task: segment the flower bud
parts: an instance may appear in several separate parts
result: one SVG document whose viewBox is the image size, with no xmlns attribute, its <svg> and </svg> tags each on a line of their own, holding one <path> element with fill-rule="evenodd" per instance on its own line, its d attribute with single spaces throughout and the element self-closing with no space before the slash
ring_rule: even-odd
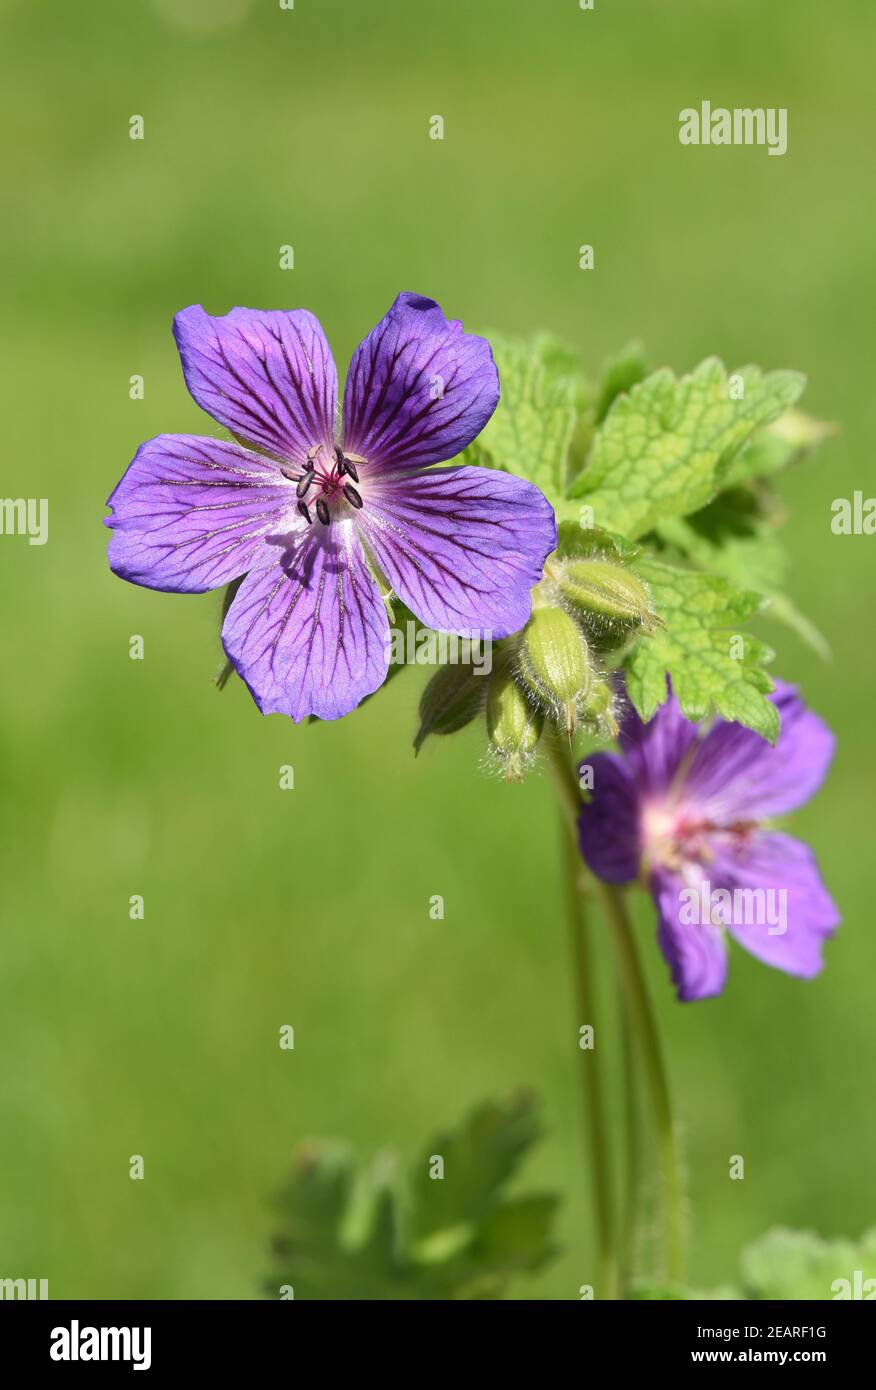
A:
<svg viewBox="0 0 876 1390">
<path fill-rule="evenodd" d="M 492 747 L 503 767 L 506 780 L 522 780 L 525 769 L 532 758 L 543 728 L 544 717 L 542 711 L 535 707 L 507 669 L 495 672 L 491 678 L 486 711 L 488 736 Z"/>
<path fill-rule="evenodd" d="M 589 695 L 595 676 L 590 660 L 588 644 L 574 619 L 561 608 L 546 606 L 535 609 L 522 635 L 519 650 L 519 674 L 525 686 L 540 700 L 548 705 L 556 718 L 570 735 L 577 724 L 580 705 Z"/>
<path fill-rule="evenodd" d="M 589 693 L 580 706 L 581 721 L 594 733 L 605 739 L 613 739 L 617 736 L 619 728 L 615 713 L 615 695 L 609 682 L 598 676 L 594 681 Z"/>
<path fill-rule="evenodd" d="M 474 719 L 482 707 L 488 681 L 486 677 L 475 673 L 471 665 L 449 664 L 440 667 L 425 687 L 419 703 L 420 727 L 413 744 L 417 753 L 429 734 L 450 734 L 464 727 Z"/>
<path fill-rule="evenodd" d="M 569 559 L 556 567 L 555 577 L 557 585 L 565 600 L 579 612 L 583 619 L 594 621 L 597 627 L 626 630 L 637 628 L 653 630 L 656 620 L 648 590 L 643 582 L 626 566 L 602 558 Z"/>
</svg>

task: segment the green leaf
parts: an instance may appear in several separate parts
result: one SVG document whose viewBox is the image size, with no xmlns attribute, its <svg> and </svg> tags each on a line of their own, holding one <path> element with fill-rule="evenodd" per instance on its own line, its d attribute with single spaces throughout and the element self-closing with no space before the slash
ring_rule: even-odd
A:
<svg viewBox="0 0 876 1390">
<path fill-rule="evenodd" d="M 652 529 L 662 518 L 685 515 L 704 507 L 718 491 L 736 454 L 756 429 L 785 412 L 802 391 L 804 380 L 798 373 L 782 371 L 765 374 L 755 367 L 743 367 L 733 375 L 744 382 L 743 399 L 735 399 L 726 369 L 718 359 L 707 359 L 690 375 L 677 380 L 669 369 L 662 369 L 616 399 L 596 437 L 588 464 L 573 492 L 592 507 L 596 525 L 635 538 Z"/>
<path fill-rule="evenodd" d="M 412 1204 L 409 1232 L 414 1243 L 429 1238 L 438 1230 L 479 1222 L 495 1203 L 497 1193 L 514 1173 L 523 1155 L 541 1136 L 541 1127 L 532 1097 L 525 1092 L 505 1104 L 488 1103 L 475 1110 L 458 1130 L 433 1136 L 415 1166 L 411 1185 Z M 429 1177 L 430 1155 L 441 1155 L 444 1161 L 445 1179 L 437 1181 Z"/>
<path fill-rule="evenodd" d="M 626 659 L 627 691 L 640 716 L 647 721 L 666 698 L 666 673 L 671 677 L 673 689 L 687 718 L 696 722 L 713 714 L 748 726 L 773 742 L 779 733 L 779 716 L 773 704 L 764 697 L 774 684 L 762 665 L 773 656 L 768 647 L 740 630 L 740 625 L 757 612 L 763 601 L 761 595 L 737 588 L 722 577 L 676 568 L 657 560 L 642 558 L 632 566 L 650 589 L 654 605 L 665 626 L 639 639 Z"/>
<path fill-rule="evenodd" d="M 843 1239 L 826 1241 L 813 1232 L 777 1228 L 768 1232 L 743 1252 L 740 1263 L 747 1296 L 759 1300 L 831 1300 L 837 1298 L 876 1296 L 876 1227 L 866 1233 L 858 1243 Z M 863 1288 L 867 1281 L 873 1281 L 869 1289 Z"/>
<path fill-rule="evenodd" d="M 620 352 L 603 364 L 598 382 L 594 407 L 594 422 L 597 426 L 602 423 L 610 408 L 618 396 L 628 392 L 647 376 L 648 365 L 641 342 L 634 341 L 625 345 Z"/>
<path fill-rule="evenodd" d="M 492 333 L 489 338 L 499 373 L 501 395 L 497 409 L 477 440 L 481 463 L 485 453 L 493 464 L 529 479 L 550 495 L 565 490 L 570 461 L 570 448 L 579 414 L 583 406 L 583 381 L 572 353 L 550 338 L 542 337 L 530 343 L 508 340 Z"/>
<path fill-rule="evenodd" d="M 836 433 L 836 427 L 829 423 L 819 421 L 795 409 L 790 409 L 766 428 L 757 432 L 731 463 L 724 480 L 725 487 L 752 479 L 770 477 L 812 453 L 824 440 Z"/>
<path fill-rule="evenodd" d="M 396 1164 L 385 1155 L 368 1172 L 358 1170 L 347 1147 L 331 1144 L 308 1144 L 295 1156 L 292 1173 L 278 1201 L 280 1231 L 273 1244 L 274 1274 L 263 1283 L 268 1296 L 278 1297 L 283 1286 L 292 1285 L 295 1298 L 403 1300 L 422 1299 L 495 1299 L 503 1296 L 512 1277 L 536 1269 L 556 1252 L 551 1235 L 557 1201 L 551 1196 L 506 1197 L 505 1190 L 525 1154 L 541 1133 L 535 1100 L 527 1093 L 502 1104 L 487 1104 L 474 1111 L 460 1128 L 440 1135 L 427 1144 L 405 1183 L 398 1178 Z M 429 1176 L 437 1157 L 443 1160 L 443 1177 Z"/>
<path fill-rule="evenodd" d="M 788 567 L 787 556 L 774 520 L 763 512 L 762 502 L 749 487 L 737 487 L 723 491 L 709 506 L 687 518 L 676 518 L 659 523 L 657 536 L 695 565 L 723 576 L 734 583 L 755 590 L 764 596 L 764 616 L 785 624 L 825 661 L 830 659 L 830 647 L 823 635 L 794 605 L 782 589 Z"/>
</svg>

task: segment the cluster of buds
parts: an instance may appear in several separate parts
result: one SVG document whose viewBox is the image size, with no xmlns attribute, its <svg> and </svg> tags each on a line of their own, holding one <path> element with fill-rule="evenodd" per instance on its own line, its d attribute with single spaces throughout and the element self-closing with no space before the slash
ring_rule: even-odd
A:
<svg viewBox="0 0 876 1390">
<path fill-rule="evenodd" d="M 508 780 L 520 780 L 534 757 L 543 730 L 550 727 L 571 739 L 578 729 L 605 739 L 616 735 L 615 698 L 610 672 L 631 642 L 654 631 L 658 624 L 648 588 L 634 571 L 636 549 L 595 528 L 584 531 L 567 523 L 560 528 L 560 544 L 547 563 L 541 580 L 534 590 L 531 616 L 523 631 L 496 644 L 492 671 L 487 677 L 468 668 L 443 667 L 427 685 L 420 705 L 421 725 L 416 744 L 418 748 L 429 733 L 450 733 L 468 724 L 484 709 L 491 756 Z"/>
</svg>

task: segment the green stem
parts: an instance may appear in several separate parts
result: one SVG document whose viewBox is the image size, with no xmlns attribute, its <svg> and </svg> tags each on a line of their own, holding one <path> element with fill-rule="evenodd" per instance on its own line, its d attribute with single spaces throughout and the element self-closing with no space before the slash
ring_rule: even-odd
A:
<svg viewBox="0 0 876 1390">
<path fill-rule="evenodd" d="M 582 1099 L 590 1158 L 592 1197 L 598 1249 L 598 1269 L 596 1293 L 600 1299 L 617 1300 L 620 1296 L 620 1278 L 605 1107 L 598 1049 L 587 1050 L 581 1061 Z M 582 875 L 583 865 L 578 852 L 576 822 L 579 799 L 574 780 L 569 788 L 569 770 L 560 750 L 553 758 L 567 826 L 562 836 L 569 922 L 574 970 L 575 996 L 579 1022 L 590 1024 L 597 1039 L 592 962 Z"/>
<path fill-rule="evenodd" d="M 659 1164 L 666 1247 L 668 1278 L 673 1282 L 684 1282 L 683 1208 L 681 1172 L 667 1079 L 657 1025 L 641 967 L 624 895 L 616 886 L 597 881 L 599 891 L 614 939 L 620 976 L 629 1012 L 637 1037 L 654 1116 Z"/>
<path fill-rule="evenodd" d="M 627 912 L 625 894 L 616 887 L 595 879 L 614 942 L 624 1006 L 622 1020 L 625 1025 L 631 1021 L 640 1052 L 655 1125 L 660 1177 L 668 1278 L 673 1282 L 684 1282 L 683 1206 L 681 1172 L 666 1074 L 658 1031 Z M 577 819 L 580 807 L 580 791 L 566 751 L 556 742 L 551 746 L 552 762 L 562 803 L 571 828 L 575 862 L 582 867 L 577 854 Z M 635 1173 L 634 1136 L 627 1135 L 627 1174 Z M 633 1103 L 630 1090 L 627 1103 L 628 1116 Z"/>
<path fill-rule="evenodd" d="M 623 989 L 619 988 L 619 1016 L 621 1028 L 622 1068 L 622 1080 L 624 1103 L 624 1155 L 625 1159 L 624 1198 L 622 1205 L 621 1279 L 623 1288 L 629 1284 L 638 1254 L 636 1242 L 640 1204 L 640 1120 L 634 1042 L 631 1036 L 631 1020 Z"/>
</svg>

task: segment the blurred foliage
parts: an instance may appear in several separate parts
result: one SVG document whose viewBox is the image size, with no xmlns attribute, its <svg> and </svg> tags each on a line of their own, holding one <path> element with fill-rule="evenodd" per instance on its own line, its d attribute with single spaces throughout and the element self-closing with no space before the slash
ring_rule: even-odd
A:
<svg viewBox="0 0 876 1390">
<path fill-rule="evenodd" d="M 775 1301 L 876 1300 L 876 1228 L 868 1230 L 858 1243 L 847 1240 L 824 1240 L 814 1232 L 775 1228 L 743 1251 L 740 1258 L 740 1281 L 738 1287 L 724 1286 L 708 1292 L 672 1286 L 640 1284 L 629 1294 L 632 1299 L 713 1300 L 737 1299 Z"/>
<path fill-rule="evenodd" d="M 512 1277 L 539 1269 L 555 1252 L 552 1234 L 557 1199 L 551 1196 L 508 1196 L 505 1191 L 525 1154 L 541 1135 L 535 1098 L 522 1093 L 507 1102 L 482 1104 L 457 1130 L 439 1134 L 429 1142 L 404 1181 L 390 1156 L 383 1153 L 367 1171 L 359 1172 L 347 1147 L 305 1142 L 295 1156 L 290 1178 L 277 1203 L 281 1227 L 273 1242 L 276 1273 L 264 1286 L 272 1296 L 334 1300 L 501 1299 Z"/>
</svg>

